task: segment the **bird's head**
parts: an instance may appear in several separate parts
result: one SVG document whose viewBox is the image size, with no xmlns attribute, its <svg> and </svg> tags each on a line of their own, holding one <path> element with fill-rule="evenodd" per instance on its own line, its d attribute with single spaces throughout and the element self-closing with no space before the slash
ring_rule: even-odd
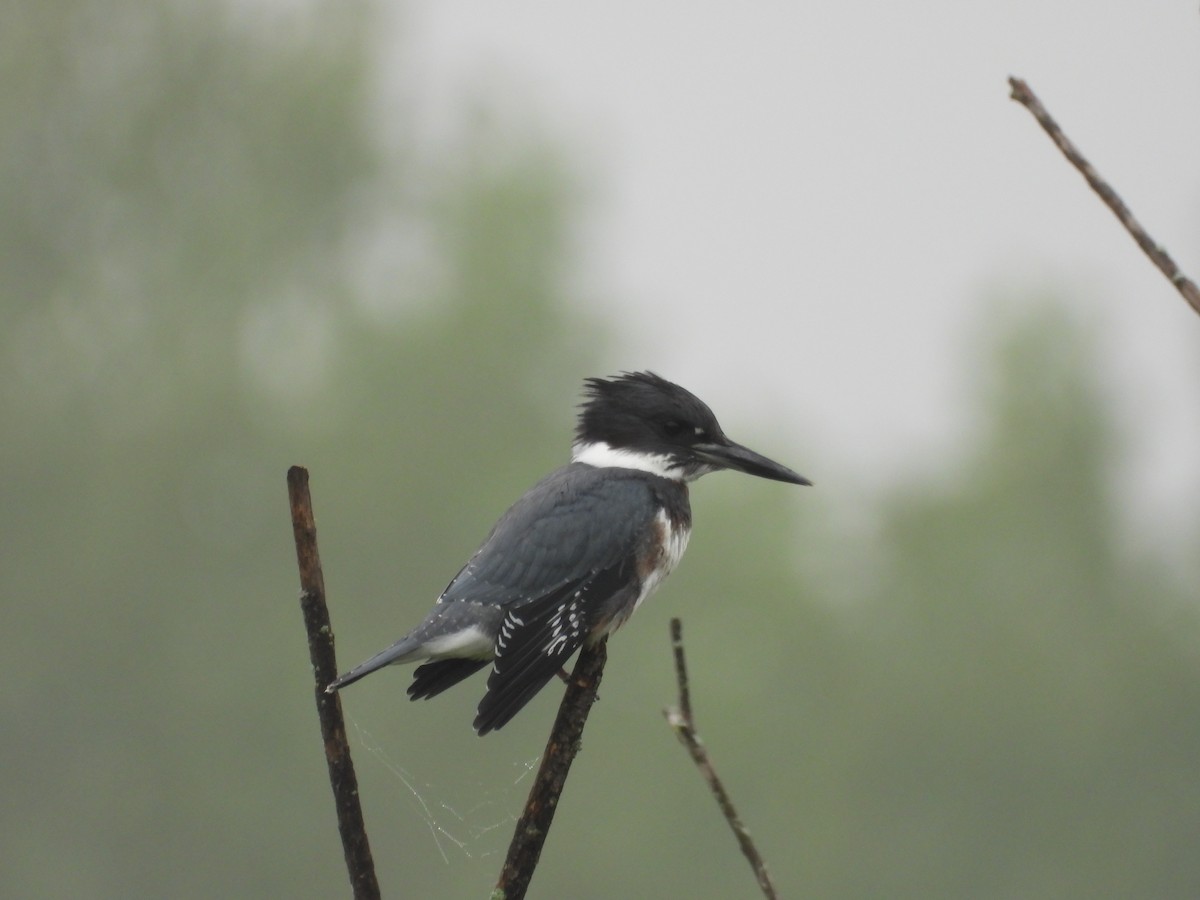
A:
<svg viewBox="0 0 1200 900">
<path fill-rule="evenodd" d="M 730 469 L 765 478 L 800 485 L 811 484 L 805 477 L 727 438 L 711 409 L 691 392 L 651 372 L 633 372 L 607 378 L 590 378 L 585 380 L 585 397 L 577 424 L 573 459 L 593 465 L 639 469 L 686 482 L 717 470 Z"/>
</svg>

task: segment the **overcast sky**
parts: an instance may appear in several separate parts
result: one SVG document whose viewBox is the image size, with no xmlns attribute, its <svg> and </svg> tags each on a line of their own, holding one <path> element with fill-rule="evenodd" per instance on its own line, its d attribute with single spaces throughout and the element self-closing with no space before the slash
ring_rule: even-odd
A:
<svg viewBox="0 0 1200 900">
<path fill-rule="evenodd" d="M 568 153 L 587 197 L 579 298 L 611 320 L 625 319 L 628 341 L 608 368 L 653 367 L 707 398 L 734 434 L 740 424 L 774 415 L 811 457 L 794 463 L 820 484 L 876 485 L 941 464 L 968 436 L 978 348 L 1003 297 L 1061 287 L 1095 322 L 1129 439 L 1130 465 L 1121 473 L 1136 523 L 1169 522 L 1200 504 L 1200 322 L 1060 155 L 1025 110 L 1008 99 L 1007 76 L 1022 76 L 1183 269 L 1200 279 L 1200 5 L 1194 0 L 942 0 L 720 4 L 662 0 L 652 3 L 471 2 L 424 0 L 408 4 L 395 26 L 406 93 L 429 132 L 455 126 L 448 112 L 481 95 L 540 129 Z"/>
</svg>

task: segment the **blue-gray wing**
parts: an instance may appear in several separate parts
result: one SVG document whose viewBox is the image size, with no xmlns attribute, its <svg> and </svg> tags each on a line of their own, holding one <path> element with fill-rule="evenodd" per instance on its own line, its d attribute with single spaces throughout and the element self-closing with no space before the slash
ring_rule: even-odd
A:
<svg viewBox="0 0 1200 900">
<path fill-rule="evenodd" d="M 482 546 L 446 588 L 438 602 L 464 601 L 496 605 L 506 608 L 532 603 L 636 555 L 651 535 L 658 504 L 653 483 L 637 472 L 571 464 L 549 475 L 519 499 L 498 521 Z"/>
<path fill-rule="evenodd" d="M 465 601 L 500 606 L 504 611 L 487 692 L 479 706 L 475 727 L 481 735 L 500 727 L 521 709 L 558 671 L 587 638 L 617 612 L 634 604 L 640 590 L 638 562 L 652 552 L 659 500 L 654 480 L 634 472 L 573 464 L 551 474 L 525 495 L 502 517 L 478 552 L 449 585 L 438 603 Z M 428 675 L 459 675 L 432 671 Z"/>
</svg>

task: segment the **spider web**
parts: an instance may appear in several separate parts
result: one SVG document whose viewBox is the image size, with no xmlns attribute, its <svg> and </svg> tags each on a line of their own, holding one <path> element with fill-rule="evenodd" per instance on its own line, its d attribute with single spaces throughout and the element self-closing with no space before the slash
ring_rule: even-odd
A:
<svg viewBox="0 0 1200 900">
<path fill-rule="evenodd" d="M 421 818 L 439 855 L 447 866 L 455 859 L 480 860 L 505 852 L 522 802 L 525 794 L 520 785 L 539 767 L 540 755 L 524 761 L 512 762 L 505 781 L 489 784 L 482 781 L 460 782 L 453 788 L 420 779 L 402 765 L 364 728 L 353 717 L 347 716 L 358 744 L 395 779 L 410 808 Z M 462 800 L 457 795 L 470 793 L 472 799 Z"/>
</svg>

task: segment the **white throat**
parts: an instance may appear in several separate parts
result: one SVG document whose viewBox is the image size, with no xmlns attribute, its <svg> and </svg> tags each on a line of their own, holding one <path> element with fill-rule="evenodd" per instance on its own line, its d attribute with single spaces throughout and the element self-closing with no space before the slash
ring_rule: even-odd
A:
<svg viewBox="0 0 1200 900">
<path fill-rule="evenodd" d="M 678 481 L 684 480 L 685 475 L 682 469 L 673 463 L 669 455 L 653 454 L 612 447 L 605 442 L 576 443 L 573 447 L 572 461 L 586 464 L 599 468 L 620 468 L 644 471 L 660 477 Z"/>
</svg>

